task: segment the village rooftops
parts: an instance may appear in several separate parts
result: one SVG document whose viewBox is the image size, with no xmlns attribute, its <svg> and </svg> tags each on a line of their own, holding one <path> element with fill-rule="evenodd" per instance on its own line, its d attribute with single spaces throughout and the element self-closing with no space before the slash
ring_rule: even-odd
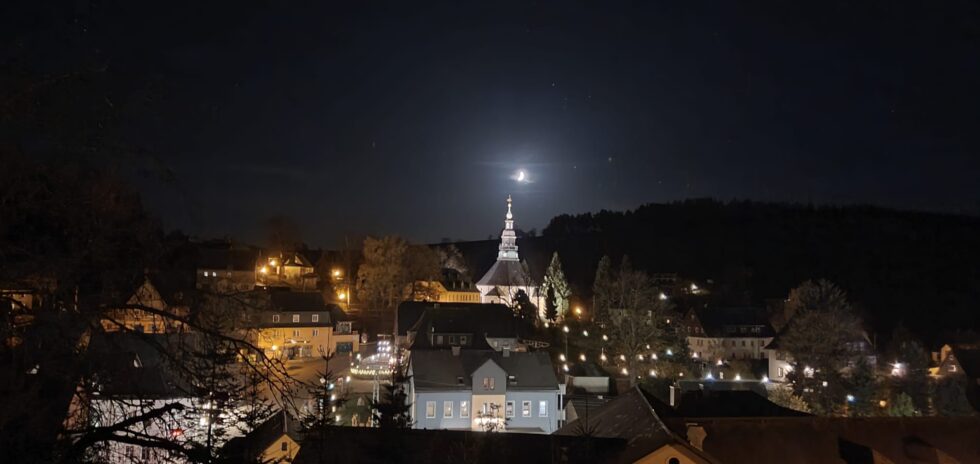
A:
<svg viewBox="0 0 980 464">
<path fill-rule="evenodd" d="M 479 331 L 462 330 L 456 331 L 463 333 L 489 333 L 489 336 L 516 337 L 516 332 L 511 330 L 507 321 L 513 321 L 512 311 L 504 305 L 498 304 L 468 303 L 451 303 L 404 301 L 396 309 L 397 335 L 406 336 L 423 318 L 427 311 L 432 311 L 430 317 L 439 328 L 466 328 L 473 329 L 474 327 L 487 326 Z M 476 324 L 465 319 L 476 319 Z M 503 316 L 506 311 L 508 317 Z"/>
<path fill-rule="evenodd" d="M 506 388 L 510 390 L 558 390 L 558 382 L 554 369 L 547 352 L 513 352 L 503 353 L 491 350 L 421 350 L 412 352 L 410 361 L 415 388 L 420 391 L 465 390 L 472 390 L 472 374 L 487 362 L 493 362 L 505 371 L 509 380 Z"/>
<path fill-rule="evenodd" d="M 300 422 L 291 415 L 280 410 L 274 413 L 257 427 L 246 435 L 234 438 L 227 443 L 222 453 L 238 462 L 258 462 L 262 452 L 272 446 L 285 435 L 298 443 L 302 441 L 304 437 Z"/>
</svg>

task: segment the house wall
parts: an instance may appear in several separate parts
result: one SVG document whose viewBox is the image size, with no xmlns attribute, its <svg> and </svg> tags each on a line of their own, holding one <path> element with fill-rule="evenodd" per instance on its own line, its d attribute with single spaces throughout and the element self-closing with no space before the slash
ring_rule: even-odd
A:
<svg viewBox="0 0 980 464">
<path fill-rule="evenodd" d="M 506 410 L 506 402 L 514 401 L 514 416 L 507 418 L 506 425 L 508 429 L 539 429 L 549 434 L 557 430 L 558 412 L 558 393 L 557 389 L 551 391 L 523 390 L 512 390 L 507 391 L 505 402 L 505 412 Z M 521 404 L 525 401 L 531 401 L 530 417 L 523 417 Z M 539 405 L 541 401 L 547 401 L 546 416 L 539 415 Z"/>
<path fill-rule="evenodd" d="M 283 435 L 262 452 L 259 458 L 260 462 L 274 464 L 290 462 L 294 459 L 300 448 L 299 444 L 287 435 Z"/>
<path fill-rule="evenodd" d="M 766 350 L 768 353 L 768 375 L 770 380 L 778 382 L 786 382 L 786 377 L 792 369 L 788 357 L 785 353 L 781 353 L 775 350 Z"/>
<path fill-rule="evenodd" d="M 474 413 L 471 390 L 460 390 L 459 391 L 425 392 L 416 391 L 412 406 L 414 417 L 414 429 L 438 429 L 471 430 Z M 426 410 L 429 402 L 435 402 L 435 417 L 427 417 Z M 452 417 L 444 417 L 444 407 L 447 402 L 452 402 Z M 467 401 L 468 413 L 465 417 L 461 417 L 460 410 L 462 401 Z"/>
<path fill-rule="evenodd" d="M 291 359 L 309 357 L 318 357 L 322 353 L 326 353 L 330 350 L 336 350 L 336 346 L 332 336 L 332 329 L 329 325 L 318 327 L 291 327 L 259 328 L 257 347 L 263 350 L 268 357 L 280 357 L 285 356 Z"/>
<path fill-rule="evenodd" d="M 715 360 L 719 358 L 727 360 L 738 359 L 762 359 L 766 357 L 766 351 L 764 347 L 773 339 L 769 337 L 736 337 L 728 338 L 696 336 L 687 336 L 690 353 L 697 353 L 699 358 L 706 360 Z"/>
</svg>

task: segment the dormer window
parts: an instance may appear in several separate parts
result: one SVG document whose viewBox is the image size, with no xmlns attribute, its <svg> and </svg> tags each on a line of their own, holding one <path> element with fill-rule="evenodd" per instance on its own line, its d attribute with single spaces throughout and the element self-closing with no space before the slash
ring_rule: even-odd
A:
<svg viewBox="0 0 980 464">
<path fill-rule="evenodd" d="M 292 317 L 292 322 L 295 323 L 301 322 L 300 321 L 300 315 L 298 314 L 293 314 Z"/>
<path fill-rule="evenodd" d="M 313 314 L 312 317 L 312 322 L 317 323 L 315 322 L 319 322 L 319 315 L 317 314 Z"/>
<path fill-rule="evenodd" d="M 280 316 L 277 314 L 272 316 L 272 320 L 275 324 L 276 323 L 280 322 Z"/>
</svg>

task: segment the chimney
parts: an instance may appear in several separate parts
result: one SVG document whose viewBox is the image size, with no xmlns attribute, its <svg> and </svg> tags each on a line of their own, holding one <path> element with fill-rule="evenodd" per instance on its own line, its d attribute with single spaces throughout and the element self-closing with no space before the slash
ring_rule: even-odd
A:
<svg viewBox="0 0 980 464">
<path fill-rule="evenodd" d="M 461 347 L 459 346 L 453 346 L 451 347 L 452 353 L 452 355 L 458 357 L 460 354 Z"/>
</svg>

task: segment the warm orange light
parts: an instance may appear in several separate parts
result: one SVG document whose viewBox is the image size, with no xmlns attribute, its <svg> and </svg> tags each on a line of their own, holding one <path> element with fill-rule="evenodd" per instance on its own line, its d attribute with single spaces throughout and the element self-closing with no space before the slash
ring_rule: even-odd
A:
<svg viewBox="0 0 980 464">
<path fill-rule="evenodd" d="M 277 264 L 277 260 L 273 258 L 269 260 L 269 264 L 272 266 L 276 266 Z"/>
<path fill-rule="evenodd" d="M 581 307 L 576 307 L 575 310 L 576 315 L 582 315 L 583 311 Z"/>
<path fill-rule="evenodd" d="M 342 273 L 341 274 L 341 270 L 337 269 L 335 269 L 332 271 L 332 275 L 335 277 L 340 277 Z"/>
<path fill-rule="evenodd" d="M 345 300 L 347 296 L 346 293 L 342 292 L 339 292 L 338 294 L 338 298 L 341 300 Z"/>
<path fill-rule="evenodd" d="M 261 273 L 266 274 L 268 273 L 268 268 L 267 266 L 263 266 L 260 270 Z"/>
</svg>

